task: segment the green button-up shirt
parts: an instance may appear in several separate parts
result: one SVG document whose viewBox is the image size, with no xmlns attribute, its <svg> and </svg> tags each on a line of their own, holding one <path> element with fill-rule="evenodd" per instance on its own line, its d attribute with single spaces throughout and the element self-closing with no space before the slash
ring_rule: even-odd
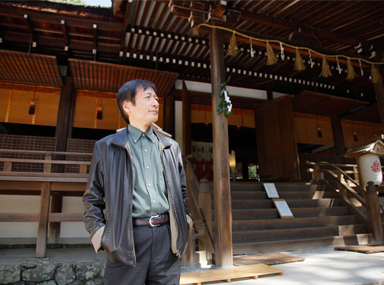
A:
<svg viewBox="0 0 384 285">
<path fill-rule="evenodd" d="M 129 133 L 128 137 L 133 168 L 133 212 L 132 214 L 133 218 L 143 218 L 168 212 L 169 208 L 166 185 L 165 183 L 163 167 L 159 147 L 159 142 L 151 127 L 145 132 L 142 131 L 128 124 L 128 129 Z"/>
</svg>

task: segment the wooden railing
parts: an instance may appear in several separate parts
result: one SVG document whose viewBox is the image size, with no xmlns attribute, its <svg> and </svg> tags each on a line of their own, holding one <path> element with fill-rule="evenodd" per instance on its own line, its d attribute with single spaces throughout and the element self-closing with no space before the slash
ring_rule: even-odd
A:
<svg viewBox="0 0 384 285">
<path fill-rule="evenodd" d="M 187 157 L 183 157 L 183 161 L 186 174 L 187 186 L 187 190 L 189 201 L 189 205 L 192 217 L 194 221 L 194 228 L 195 234 L 191 233 L 187 249 L 182 259 L 183 266 L 190 266 L 196 263 L 194 259 L 195 247 L 195 240 L 198 239 L 199 251 L 205 251 L 207 260 L 210 261 L 213 259 L 214 249 L 212 230 L 212 208 L 211 191 L 207 179 L 203 179 L 199 182 L 196 176 L 191 163 L 190 162 Z"/>
<path fill-rule="evenodd" d="M 357 179 L 353 179 L 347 174 L 354 174 L 355 178 L 358 178 L 357 168 L 356 165 L 334 164 L 326 162 L 311 162 L 307 161 L 307 164 L 313 165 L 313 169 L 309 169 L 309 171 L 314 173 L 314 181 L 319 184 L 324 183 L 329 187 L 335 191 L 338 192 L 344 204 L 348 206 L 351 211 L 357 215 L 359 220 L 367 225 L 368 230 L 373 231 L 375 243 L 383 243 L 383 232 L 382 219 L 380 211 L 380 206 L 376 188 L 372 183 L 365 189 L 359 185 Z M 337 183 L 337 187 L 328 181 L 323 179 L 321 175 L 327 172 Z M 356 198 L 359 202 L 366 210 L 366 214 L 349 199 L 349 197 Z M 353 171 L 345 171 L 340 168 L 343 167 L 353 167 Z"/>
<path fill-rule="evenodd" d="M 92 156 L 92 153 L 53 152 L 35 151 L 0 149 L 0 153 L 13 154 L 25 154 L 33 156 L 41 155 L 46 159 L 31 159 L 9 158 L 0 157 L 0 162 L 4 163 L 3 167 L 3 171 L 0 171 L 0 194 L 17 195 L 40 195 L 40 204 L 39 213 L 0 213 L 0 221 L 5 222 L 10 222 L 29 221 L 38 222 L 38 232 L 36 246 L 36 257 L 45 257 L 49 222 L 58 222 L 79 221 L 83 221 L 83 213 L 50 213 L 50 206 L 51 196 L 82 196 L 86 188 L 87 176 L 87 169 L 91 162 L 90 161 L 62 160 L 53 160 L 53 156 L 65 157 Z M 44 166 L 40 172 L 22 171 L 12 171 L 13 163 L 39 164 Z M 68 166 L 79 165 L 79 173 L 64 173 L 54 172 L 56 165 Z"/>
</svg>

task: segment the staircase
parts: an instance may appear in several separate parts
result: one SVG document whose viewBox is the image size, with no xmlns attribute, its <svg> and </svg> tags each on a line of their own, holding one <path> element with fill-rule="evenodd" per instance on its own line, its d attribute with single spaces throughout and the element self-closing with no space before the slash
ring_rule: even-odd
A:
<svg viewBox="0 0 384 285">
<path fill-rule="evenodd" d="M 342 205 L 341 199 L 337 197 L 338 193 L 303 182 L 276 182 L 275 185 L 280 198 L 285 199 L 295 218 L 280 218 L 272 199 L 268 198 L 264 189 L 263 183 L 238 183 L 231 183 L 233 231 L 233 255 L 263 252 L 284 251 L 318 247 L 348 245 L 366 244 L 372 241 L 372 234 L 368 233 L 365 224 L 359 222 L 357 216 L 349 213 L 347 206 Z M 358 205 L 358 201 L 352 200 L 353 203 Z"/>
</svg>

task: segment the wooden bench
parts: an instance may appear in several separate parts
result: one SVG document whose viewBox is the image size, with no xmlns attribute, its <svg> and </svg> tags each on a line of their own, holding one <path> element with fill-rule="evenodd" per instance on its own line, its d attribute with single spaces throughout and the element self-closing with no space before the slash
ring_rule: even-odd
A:
<svg viewBox="0 0 384 285">
<path fill-rule="evenodd" d="M 87 176 L 87 169 L 91 162 L 78 160 L 55 160 L 51 158 L 54 156 L 82 156 L 91 157 L 92 153 L 56 152 L 33 151 L 19 150 L 0 149 L 0 153 L 14 154 L 42 155 L 46 159 L 5 158 L 0 156 L 0 162 L 4 163 L 3 171 L 0 171 L 0 194 L 15 195 L 40 195 L 40 204 L 39 213 L 0 213 L 0 221 L 5 222 L 38 222 L 38 232 L 36 246 L 36 257 L 46 257 L 46 252 L 48 229 L 49 222 L 58 222 L 79 221 L 83 221 L 83 213 L 50 213 L 50 204 L 51 196 L 82 196 L 86 188 Z M 39 172 L 25 171 L 11 171 L 14 163 L 38 164 L 43 165 L 43 171 Z M 52 165 L 66 165 L 68 166 L 79 165 L 79 173 L 62 173 L 52 172 Z"/>
</svg>

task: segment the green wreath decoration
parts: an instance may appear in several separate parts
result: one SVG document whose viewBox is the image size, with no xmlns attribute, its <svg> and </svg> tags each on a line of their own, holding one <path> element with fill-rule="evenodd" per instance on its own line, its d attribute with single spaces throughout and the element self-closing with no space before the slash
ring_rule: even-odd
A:
<svg viewBox="0 0 384 285">
<path fill-rule="evenodd" d="M 224 114 L 226 117 L 231 114 L 232 104 L 228 95 L 227 87 L 227 83 L 228 83 L 231 77 L 229 76 L 226 82 L 221 84 L 222 88 L 222 89 L 220 92 L 220 100 L 218 103 L 217 107 L 217 111 L 220 113 L 224 113 Z"/>
</svg>

